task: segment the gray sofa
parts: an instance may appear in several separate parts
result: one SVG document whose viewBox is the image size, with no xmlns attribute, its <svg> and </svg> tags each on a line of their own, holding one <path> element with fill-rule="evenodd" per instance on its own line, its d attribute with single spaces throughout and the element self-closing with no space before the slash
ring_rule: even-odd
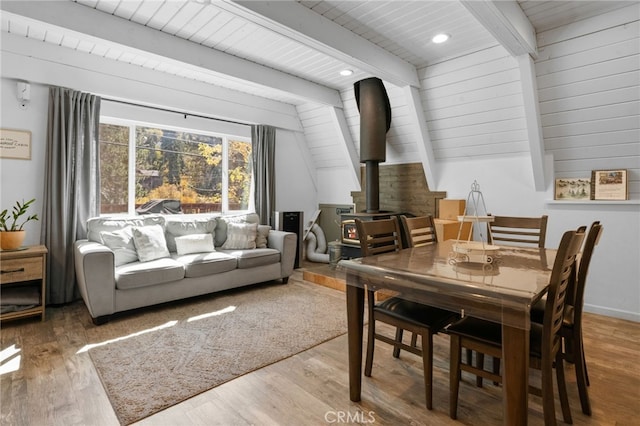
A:
<svg viewBox="0 0 640 426">
<path fill-rule="evenodd" d="M 112 314 L 137 308 L 273 280 L 281 280 L 285 284 L 293 271 L 296 249 L 296 234 L 289 232 L 272 230 L 267 226 L 258 224 L 259 218 L 255 213 L 236 216 L 218 216 L 156 215 L 129 217 L 102 217 L 90 219 L 87 224 L 88 238 L 76 241 L 74 248 L 77 281 L 81 295 L 95 324 L 101 324 L 109 320 Z"/>
</svg>

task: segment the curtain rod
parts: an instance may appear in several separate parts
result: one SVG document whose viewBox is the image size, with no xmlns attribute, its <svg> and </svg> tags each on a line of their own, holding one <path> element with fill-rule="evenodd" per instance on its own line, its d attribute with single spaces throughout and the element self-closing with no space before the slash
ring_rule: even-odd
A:
<svg viewBox="0 0 640 426">
<path fill-rule="evenodd" d="M 232 120 L 216 118 L 197 114 L 183 112 L 165 108 L 145 105 L 137 104 L 133 102 L 126 101 L 101 97 L 102 100 L 112 102 L 139 107 L 147 108 L 161 111 L 183 115 L 185 118 L 188 116 L 224 122 L 241 125 L 247 126 L 251 126 L 251 124 L 244 123 Z"/>
</svg>

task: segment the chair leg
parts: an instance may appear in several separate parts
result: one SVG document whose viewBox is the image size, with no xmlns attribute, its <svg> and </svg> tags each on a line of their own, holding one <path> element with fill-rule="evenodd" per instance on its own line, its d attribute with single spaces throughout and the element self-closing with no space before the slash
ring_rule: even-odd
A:
<svg viewBox="0 0 640 426">
<path fill-rule="evenodd" d="M 484 353 L 483 353 L 476 351 L 476 368 L 480 369 L 484 369 Z M 483 378 L 480 376 L 476 376 L 476 386 L 481 388 L 482 386 L 483 388 Z"/>
<path fill-rule="evenodd" d="M 403 336 L 403 331 L 404 331 L 401 327 L 397 327 L 396 330 L 395 341 L 398 342 L 402 342 Z M 394 345 L 393 353 L 393 357 L 395 358 L 399 358 L 400 353 L 400 349 L 401 350 L 399 345 Z"/>
<path fill-rule="evenodd" d="M 375 320 L 370 320 L 368 327 L 368 336 L 366 358 L 364 374 L 365 376 L 369 377 L 371 376 L 373 359 L 374 352 L 375 336 Z"/>
<path fill-rule="evenodd" d="M 500 365 L 501 361 L 499 357 L 493 357 L 493 373 L 497 375 L 499 375 L 500 371 Z M 494 385 L 497 386 L 501 383 L 498 382 L 493 382 Z"/>
<path fill-rule="evenodd" d="M 460 337 L 456 335 L 450 335 L 450 399 L 449 403 L 450 419 L 457 419 L 457 411 L 459 387 L 461 372 L 460 368 L 461 358 L 461 344 Z M 467 351 L 467 356 L 468 358 L 469 351 Z"/>
<path fill-rule="evenodd" d="M 581 335 L 576 343 L 574 352 L 576 377 L 582 411 L 585 414 L 590 416 L 592 414 L 588 390 L 588 384 L 589 386 L 585 356 L 583 350 Z"/>
<path fill-rule="evenodd" d="M 559 351 L 556 357 L 556 375 L 558 387 L 559 398 L 560 400 L 563 417 L 564 422 L 568 424 L 572 424 L 572 419 L 570 407 L 567 392 L 567 390 L 564 372 L 564 366 L 562 354 Z"/>
<path fill-rule="evenodd" d="M 412 333 L 411 344 L 412 347 L 416 347 L 417 349 L 417 340 L 418 334 L 416 333 Z"/>
<path fill-rule="evenodd" d="M 431 332 L 422 333 L 422 350 L 423 364 L 425 387 L 426 406 L 428 410 L 432 410 L 432 402 L 433 362 L 433 340 Z"/>
<path fill-rule="evenodd" d="M 542 395 L 544 422 L 545 426 L 556 426 L 555 407 L 554 400 L 553 371 L 553 361 L 547 357 L 543 357 L 541 367 Z"/>
</svg>

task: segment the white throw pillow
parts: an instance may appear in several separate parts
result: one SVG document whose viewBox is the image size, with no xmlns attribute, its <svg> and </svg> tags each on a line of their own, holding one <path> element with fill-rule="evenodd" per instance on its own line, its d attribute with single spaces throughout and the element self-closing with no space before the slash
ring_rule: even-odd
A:
<svg viewBox="0 0 640 426">
<path fill-rule="evenodd" d="M 222 247 L 222 249 L 255 249 L 256 247 L 257 223 L 227 223 L 227 238 Z"/>
<path fill-rule="evenodd" d="M 194 253 L 211 252 L 215 251 L 213 241 L 213 235 L 209 232 L 204 234 L 194 234 L 175 237 L 175 241 L 178 255 L 182 255 Z"/>
<path fill-rule="evenodd" d="M 186 218 L 182 217 L 178 218 L 171 217 L 166 220 L 165 227 L 165 235 L 168 248 L 170 252 L 177 252 L 177 249 L 175 240 L 177 237 L 194 234 L 202 234 L 209 233 L 213 234 L 216 227 L 216 221 L 214 217 L 204 218 Z"/>
<path fill-rule="evenodd" d="M 105 231 L 99 232 L 103 243 L 113 251 L 115 256 L 115 266 L 117 266 L 133 262 L 138 261 L 138 257 L 133 237 L 132 227 L 125 227 L 123 229 L 111 232 Z"/>
<path fill-rule="evenodd" d="M 256 248 L 267 248 L 268 239 L 268 235 L 271 228 L 269 225 L 258 225 L 257 231 L 256 244 Z"/>
<path fill-rule="evenodd" d="M 141 262 L 145 262 L 170 256 L 166 243 L 163 226 L 157 225 L 151 225 L 153 226 L 133 227 L 133 236 L 134 242 L 138 256 Z"/>
</svg>

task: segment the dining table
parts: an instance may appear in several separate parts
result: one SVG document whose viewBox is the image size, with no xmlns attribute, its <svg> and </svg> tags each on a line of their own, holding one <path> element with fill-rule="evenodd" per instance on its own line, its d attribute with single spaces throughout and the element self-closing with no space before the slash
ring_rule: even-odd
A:
<svg viewBox="0 0 640 426">
<path fill-rule="evenodd" d="M 430 245 L 367 257 L 340 260 L 337 267 L 346 272 L 346 289 L 348 336 L 349 385 L 350 400 L 356 402 L 361 400 L 362 380 L 362 366 L 365 287 L 376 290 L 387 289 L 398 297 L 498 323 L 502 326 L 503 403 L 504 425 L 526 425 L 528 417 L 528 392 L 530 307 L 547 292 L 556 249 L 514 247 L 510 246 L 491 246 L 491 251 L 475 251 L 468 253 L 459 249 L 457 240 L 448 240 Z"/>
</svg>

